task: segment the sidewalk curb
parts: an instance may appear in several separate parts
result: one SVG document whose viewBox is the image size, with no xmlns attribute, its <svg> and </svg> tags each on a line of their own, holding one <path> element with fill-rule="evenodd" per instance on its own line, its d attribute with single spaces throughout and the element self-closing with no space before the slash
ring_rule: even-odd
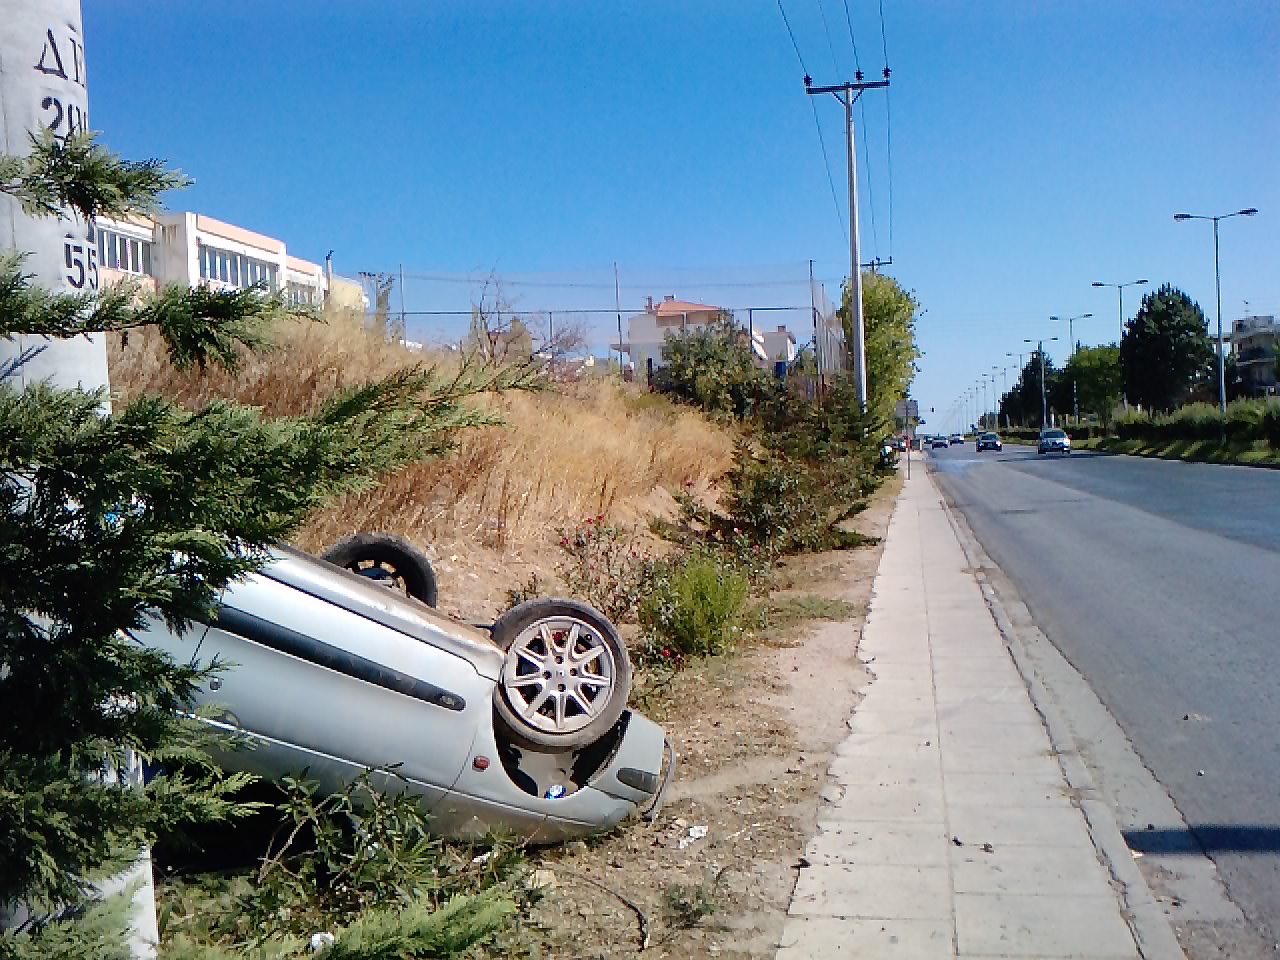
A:
<svg viewBox="0 0 1280 960">
<path fill-rule="evenodd" d="M 1014 626 L 986 571 L 997 567 L 987 555 L 961 515 L 954 510 L 939 486 L 935 484 L 943 508 L 973 571 L 994 620 L 1028 689 L 1035 709 L 1041 715 L 1068 785 L 1082 795 L 1080 805 L 1092 840 L 1114 880 L 1120 885 L 1125 915 L 1141 955 L 1146 960 L 1187 960 L 1166 915 L 1151 893 L 1109 808 L 1098 796 L 1092 777 L 1078 754 L 1069 732 L 1070 728 L 1035 671 L 1023 640 Z"/>
</svg>

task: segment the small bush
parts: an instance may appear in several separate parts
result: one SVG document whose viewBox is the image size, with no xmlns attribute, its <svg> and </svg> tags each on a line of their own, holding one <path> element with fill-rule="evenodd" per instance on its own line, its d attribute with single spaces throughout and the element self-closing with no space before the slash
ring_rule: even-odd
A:
<svg viewBox="0 0 1280 960">
<path fill-rule="evenodd" d="M 1268 444 L 1275 450 L 1280 451 L 1280 403 L 1269 403 L 1262 417 L 1261 431 Z"/>
<path fill-rule="evenodd" d="M 513 844 L 499 840 L 487 845 L 489 856 L 477 861 L 469 848 L 449 846 L 429 835 L 422 799 L 404 791 L 392 780 L 386 793 L 373 787 L 368 772 L 341 793 L 319 797 L 314 784 L 291 777 L 282 781 L 287 795 L 279 807 L 282 825 L 254 873 L 182 878 L 166 882 L 161 889 L 161 940 L 242 948 L 263 946 L 381 916 L 390 917 L 385 911 L 405 911 L 406 922 L 419 907 L 440 911 L 465 904 L 467 896 L 490 890 L 501 922 L 514 908 L 524 870 L 523 852 Z M 486 925 L 478 940 L 497 928 Z"/>
<path fill-rule="evenodd" d="M 559 544 L 567 557 L 557 570 L 571 593 L 589 603 L 615 623 L 634 621 L 639 603 L 654 572 L 656 560 L 636 545 L 634 532 L 605 522 L 602 515 L 587 518 L 574 529 L 561 530 Z"/>
<path fill-rule="evenodd" d="M 640 607 L 640 620 L 649 641 L 647 651 L 641 651 L 641 658 L 671 660 L 692 656 L 701 657 L 722 654 L 731 649 L 748 594 L 749 586 L 747 574 L 709 553 L 700 551 L 681 556 L 658 571 Z"/>
<path fill-rule="evenodd" d="M 517 586 L 506 591 L 508 606 L 513 607 L 530 600 L 548 595 L 547 585 L 535 571 L 527 580 Z"/>
<path fill-rule="evenodd" d="M 669 923 L 676 928 L 693 928 L 720 909 L 719 887 L 727 868 L 714 873 L 708 870 L 701 883 L 695 885 L 675 883 L 669 885 L 663 890 L 664 910 Z"/>
</svg>

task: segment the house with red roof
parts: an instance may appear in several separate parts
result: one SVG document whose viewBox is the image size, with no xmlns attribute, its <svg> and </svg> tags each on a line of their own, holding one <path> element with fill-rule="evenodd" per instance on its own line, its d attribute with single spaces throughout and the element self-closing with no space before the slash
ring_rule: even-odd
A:
<svg viewBox="0 0 1280 960">
<path fill-rule="evenodd" d="M 726 315 L 732 316 L 732 312 L 723 307 L 680 300 L 668 294 L 659 303 L 649 297 L 644 311 L 630 316 L 627 321 L 627 335 L 623 342 L 611 344 L 611 349 L 628 353 L 637 377 L 646 377 L 662 364 L 662 348 L 667 336 L 716 324 Z M 762 364 L 768 361 L 762 334 L 756 330 L 752 339 L 751 348 L 755 362 Z"/>
</svg>

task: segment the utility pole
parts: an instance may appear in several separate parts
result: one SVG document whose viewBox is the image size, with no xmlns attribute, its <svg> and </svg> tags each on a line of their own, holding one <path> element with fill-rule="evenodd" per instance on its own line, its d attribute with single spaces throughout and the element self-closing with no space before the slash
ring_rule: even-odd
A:
<svg viewBox="0 0 1280 960">
<path fill-rule="evenodd" d="M 813 324 L 813 337 L 815 356 L 815 361 L 817 368 L 819 389 L 820 395 L 824 390 L 825 385 L 824 378 L 824 350 L 825 344 L 821 344 L 819 333 L 818 312 L 815 298 L 813 268 L 814 261 L 809 259 L 809 282 L 811 301 L 811 317 Z M 860 394 L 860 399 L 865 409 L 865 401 Z"/>
<path fill-rule="evenodd" d="M 405 285 L 403 263 L 399 264 L 400 286 L 401 313 L 400 322 L 400 338 L 402 346 L 407 342 L 406 307 L 405 304 Z"/>
<path fill-rule="evenodd" d="M 807 74 L 804 78 L 806 93 L 810 95 L 833 94 L 843 103 L 845 113 L 849 216 L 848 220 L 850 253 L 850 302 L 852 338 L 851 351 L 856 394 L 862 409 L 866 409 L 867 395 L 865 348 L 865 334 L 859 252 L 859 231 L 856 165 L 856 146 L 853 104 L 865 89 L 889 87 L 890 70 L 885 66 L 882 81 L 864 81 L 861 71 L 855 73 L 855 82 L 815 87 Z"/>
<path fill-rule="evenodd" d="M 1038 348 L 1040 367 L 1040 371 L 1042 406 L 1042 430 L 1047 426 L 1047 403 L 1045 383 L 1045 363 L 1043 347 L 1043 341 L 1040 341 Z"/>
<path fill-rule="evenodd" d="M 617 261 L 613 263 L 615 279 L 615 303 L 617 314 L 618 342 L 619 346 L 618 354 L 619 366 L 619 375 L 620 379 L 624 379 L 623 370 L 623 341 L 622 322 L 620 308 L 620 290 Z"/>
</svg>

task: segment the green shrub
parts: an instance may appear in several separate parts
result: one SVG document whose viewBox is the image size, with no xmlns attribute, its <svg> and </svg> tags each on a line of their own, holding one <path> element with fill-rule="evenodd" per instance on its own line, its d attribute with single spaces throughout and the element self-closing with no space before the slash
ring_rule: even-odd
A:
<svg viewBox="0 0 1280 960">
<path fill-rule="evenodd" d="M 700 551 L 684 555 L 659 569 L 640 607 L 640 621 L 649 638 L 649 656 L 669 660 L 716 655 L 730 651 L 747 598 L 749 586 L 746 573 L 708 553 Z"/>
<path fill-rule="evenodd" d="M 683 402 L 697 405 L 709 413 L 727 415 L 741 420 L 751 416 L 756 406 L 777 391 L 777 381 L 767 373 L 756 368 L 750 352 L 742 341 L 742 331 L 735 328 L 731 317 L 725 316 L 719 322 L 668 337 L 663 344 L 663 365 L 654 371 L 651 388 Z"/>
<path fill-rule="evenodd" d="M 586 601 L 615 623 L 635 620 L 636 609 L 654 572 L 655 560 L 637 546 L 633 531 L 605 522 L 602 515 L 584 519 L 576 528 L 561 530 L 559 544 L 566 557 L 557 570 L 572 595 Z M 517 593 L 509 590 L 509 597 L 514 600 Z"/>
<path fill-rule="evenodd" d="M 392 943 L 381 956 L 398 956 L 396 930 L 426 910 L 445 914 L 461 908 L 459 933 L 470 924 L 465 914 L 487 902 L 484 921 L 464 942 L 483 940 L 505 923 L 519 898 L 526 867 L 522 850 L 510 841 L 488 840 L 484 845 L 489 856 L 476 860 L 473 848 L 446 844 L 428 834 L 424 803 L 391 777 L 385 791 L 373 785 L 371 770 L 337 794 L 321 796 L 313 783 L 292 777 L 283 779 L 286 796 L 277 809 L 282 824 L 253 871 L 175 877 L 159 887 L 161 939 L 167 944 L 184 943 L 193 951 L 199 945 L 246 948 L 277 946 L 314 933 L 381 920 Z M 469 896 L 488 891 L 481 901 Z"/>
<path fill-rule="evenodd" d="M 1280 403 L 1273 401 L 1267 405 L 1262 418 L 1261 431 L 1264 438 L 1273 449 L 1280 451 Z"/>
</svg>

